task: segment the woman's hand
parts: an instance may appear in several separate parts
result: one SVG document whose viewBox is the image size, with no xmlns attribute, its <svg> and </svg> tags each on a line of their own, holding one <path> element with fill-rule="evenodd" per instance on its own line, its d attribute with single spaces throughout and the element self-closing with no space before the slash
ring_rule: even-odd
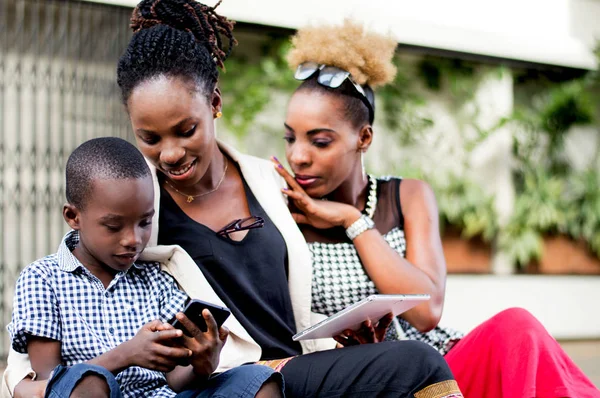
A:
<svg viewBox="0 0 600 398">
<path fill-rule="evenodd" d="M 353 331 L 349 329 L 344 331 L 342 334 L 333 337 L 338 343 L 340 345 L 345 347 L 354 345 L 376 343 L 383 341 L 387 330 L 393 319 L 393 313 L 388 313 L 374 325 L 370 320 L 365 321 L 357 331 Z"/>
<path fill-rule="evenodd" d="M 189 363 L 192 365 L 194 372 L 197 376 L 206 377 L 210 376 L 218 366 L 219 362 L 220 353 L 230 331 L 225 327 L 218 328 L 216 321 L 208 309 L 204 309 L 202 315 L 206 322 L 207 326 L 207 331 L 203 332 L 190 320 L 181 312 L 176 315 L 177 320 L 182 324 L 192 337 L 183 336 L 180 340 L 183 346 L 192 352 Z"/>
<path fill-rule="evenodd" d="M 297 224 L 307 224 L 319 229 L 325 229 L 340 226 L 347 228 L 361 216 L 361 212 L 353 206 L 341 203 L 315 199 L 311 198 L 296 181 L 292 175 L 287 171 L 275 157 L 270 158 L 275 165 L 276 170 L 286 181 L 288 188 L 281 191 L 289 198 L 290 198 L 293 204 L 292 215 Z"/>
</svg>

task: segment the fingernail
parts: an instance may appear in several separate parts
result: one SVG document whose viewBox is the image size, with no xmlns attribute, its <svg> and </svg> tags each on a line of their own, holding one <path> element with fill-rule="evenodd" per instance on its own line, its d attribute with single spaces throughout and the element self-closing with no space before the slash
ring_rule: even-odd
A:
<svg viewBox="0 0 600 398">
<path fill-rule="evenodd" d="M 283 167 L 279 162 L 277 165 L 278 168 L 283 169 Z"/>
<path fill-rule="evenodd" d="M 190 349 L 188 352 L 188 356 L 190 356 L 190 358 L 193 354 L 193 353 Z"/>
<path fill-rule="evenodd" d="M 284 187 L 283 190 L 287 191 L 290 190 L 286 187 Z"/>
<path fill-rule="evenodd" d="M 272 157 L 276 162 L 280 163 L 277 157 L 276 156 L 272 156 Z"/>
</svg>

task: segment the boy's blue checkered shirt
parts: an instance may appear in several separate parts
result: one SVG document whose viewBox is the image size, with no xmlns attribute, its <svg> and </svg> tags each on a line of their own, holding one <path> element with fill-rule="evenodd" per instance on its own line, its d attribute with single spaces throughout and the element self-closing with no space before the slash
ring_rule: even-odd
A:
<svg viewBox="0 0 600 398">
<path fill-rule="evenodd" d="M 26 334 L 61 341 L 62 362 L 68 366 L 92 359 L 114 348 L 133 337 L 144 324 L 156 319 L 166 322 L 174 317 L 176 313 L 184 309 L 187 295 L 179 289 L 171 276 L 161 271 L 158 263 L 136 263 L 127 271 L 118 273 L 107 288 L 80 263 L 72 253 L 79 240 L 77 231 L 71 231 L 64 238 L 57 253 L 38 260 L 24 269 L 17 282 L 11 323 L 7 326 L 15 351 L 27 353 Z M 164 374 L 139 367 L 131 367 L 118 374 L 117 380 L 125 397 L 173 397 L 177 395 L 168 387 Z"/>
</svg>

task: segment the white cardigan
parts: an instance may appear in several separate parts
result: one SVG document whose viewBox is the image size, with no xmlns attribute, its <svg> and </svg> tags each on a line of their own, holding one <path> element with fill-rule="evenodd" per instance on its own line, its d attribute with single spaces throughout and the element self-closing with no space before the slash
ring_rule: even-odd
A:
<svg viewBox="0 0 600 398">
<path fill-rule="evenodd" d="M 258 201 L 281 234 L 286 243 L 288 253 L 289 269 L 288 282 L 297 331 L 300 331 L 322 320 L 325 316 L 311 312 L 311 287 L 312 269 L 310 253 L 303 237 L 290 214 L 280 189 L 286 185 L 282 178 L 276 172 L 271 162 L 241 153 L 223 143 L 219 143 L 219 147 L 237 163 L 246 182 Z M 160 202 L 160 190 L 155 168 L 150 165 L 154 181 L 155 197 L 155 213 L 151 238 L 148 246 L 141 255 L 141 260 L 160 262 L 163 270 L 171 274 L 190 297 L 200 299 L 219 305 L 225 305 L 215 292 L 191 257 L 178 246 L 157 246 L 158 228 L 158 218 Z M 221 372 L 244 363 L 258 361 L 261 356 L 261 349 L 235 317 L 231 315 L 224 324 L 231 332 L 222 350 L 217 371 Z M 11 348 L 9 353 L 7 367 L 2 378 L 1 398 L 11 398 L 17 383 L 27 376 L 35 377 L 27 355 L 18 353 Z M 334 348 L 336 342 L 332 339 L 300 341 L 304 353 Z"/>
</svg>

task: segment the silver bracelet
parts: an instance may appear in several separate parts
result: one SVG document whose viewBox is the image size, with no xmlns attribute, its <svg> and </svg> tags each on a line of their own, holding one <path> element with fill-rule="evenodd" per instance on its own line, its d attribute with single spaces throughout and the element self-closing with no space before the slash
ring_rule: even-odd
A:
<svg viewBox="0 0 600 398">
<path fill-rule="evenodd" d="M 371 218 L 363 214 L 360 218 L 350 225 L 346 230 L 346 234 L 350 240 L 353 240 L 361 234 L 366 231 L 375 227 L 375 225 Z"/>
</svg>

